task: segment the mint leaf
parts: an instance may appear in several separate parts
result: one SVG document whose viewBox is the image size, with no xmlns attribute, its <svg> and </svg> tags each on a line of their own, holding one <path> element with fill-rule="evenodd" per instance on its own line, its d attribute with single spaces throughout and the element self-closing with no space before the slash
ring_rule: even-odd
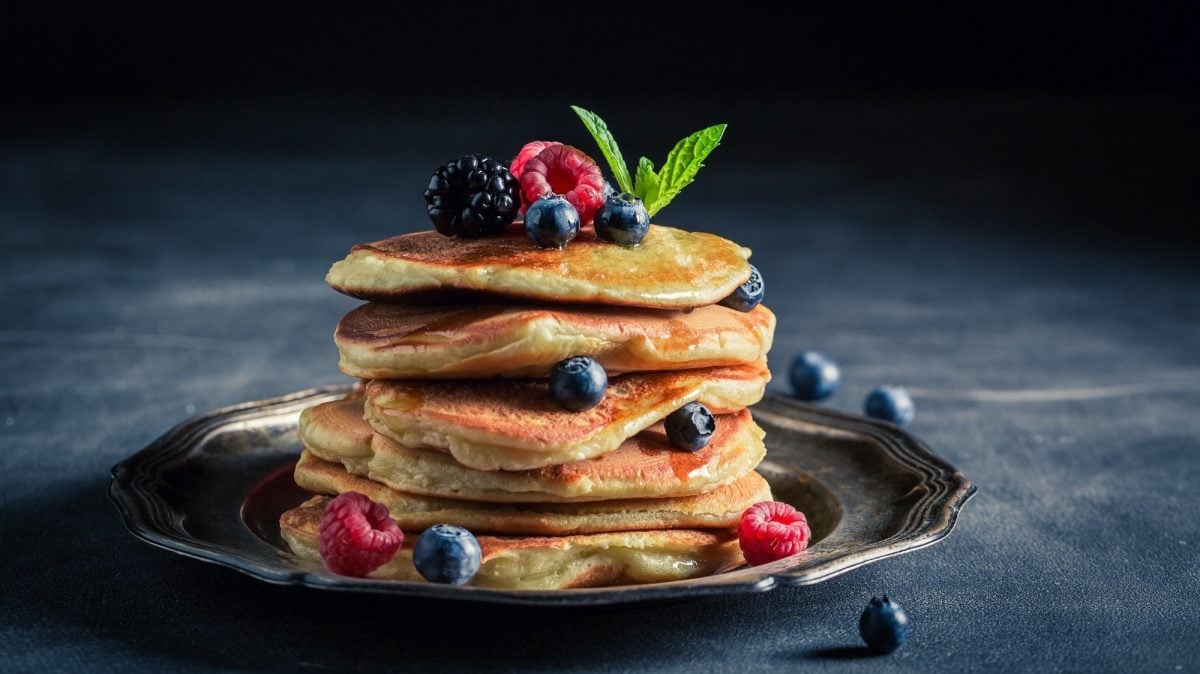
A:
<svg viewBox="0 0 1200 674">
<path fill-rule="evenodd" d="M 644 204 L 653 204 L 658 197 L 659 191 L 659 176 L 655 173 L 653 164 L 647 157 L 640 157 L 637 167 L 634 190 L 634 194 L 642 200 Z"/>
<path fill-rule="evenodd" d="M 575 105 L 570 108 L 577 114 L 596 142 L 607 161 L 621 190 L 625 192 L 634 192 L 634 186 L 624 159 L 612 134 L 603 120 L 594 113 Z"/>
<path fill-rule="evenodd" d="M 658 174 L 658 192 L 653 203 L 646 206 L 651 217 L 666 206 L 685 187 L 692 182 L 707 156 L 718 146 L 728 125 L 718 124 L 699 131 L 678 142 L 671 151 Z"/>
</svg>

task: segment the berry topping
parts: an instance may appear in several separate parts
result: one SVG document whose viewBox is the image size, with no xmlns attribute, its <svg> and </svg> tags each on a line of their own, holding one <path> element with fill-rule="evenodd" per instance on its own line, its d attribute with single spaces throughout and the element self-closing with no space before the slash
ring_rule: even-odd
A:
<svg viewBox="0 0 1200 674">
<path fill-rule="evenodd" d="M 429 582 L 462 585 L 470 581 L 480 569 L 482 558 L 481 548 L 475 536 L 466 529 L 448 524 L 439 524 L 431 527 L 421 534 L 413 550 L 413 562 L 418 572 Z"/>
<path fill-rule="evenodd" d="M 861 615 L 859 622 L 860 635 L 870 650 L 883 654 L 891 653 L 903 646 L 909 635 L 909 620 L 901 605 L 891 602 L 886 594 L 882 598 L 873 597 Z"/>
<path fill-rule="evenodd" d="M 550 194 L 562 194 L 578 212 L 582 223 L 587 224 L 592 222 L 595 212 L 601 204 L 605 181 L 599 167 L 592 158 L 576 148 L 568 145 L 550 145 L 524 164 L 520 178 L 521 197 L 527 206 Z"/>
<path fill-rule="evenodd" d="M 608 196 L 597 212 L 594 220 L 595 230 L 600 239 L 626 246 L 638 245 L 646 235 L 650 224 L 648 213 L 641 199 L 628 192 Z"/>
<path fill-rule="evenodd" d="M 525 231 L 534 244 L 542 248 L 562 248 L 579 234 L 580 220 L 578 211 L 562 195 L 547 195 L 530 205 L 525 215 Z"/>
<path fill-rule="evenodd" d="M 743 312 L 749 312 L 762 302 L 764 295 L 764 283 L 761 275 L 755 266 L 750 265 L 751 273 L 748 279 L 731 294 L 718 304 Z"/>
<path fill-rule="evenodd" d="M 790 381 L 796 397 L 806 401 L 818 401 L 828 398 L 836 392 L 840 383 L 840 369 L 835 361 L 815 351 L 808 351 L 800 354 L 793 360 L 790 370 Z"/>
<path fill-rule="evenodd" d="M 697 402 L 693 402 L 685 405 L 667 416 L 664 423 L 667 436 L 672 445 L 679 450 L 690 452 L 696 452 L 708 444 L 716 428 L 715 418 L 707 407 Z"/>
<path fill-rule="evenodd" d="M 903 426 L 911 422 L 915 415 L 915 407 L 911 398 L 905 389 L 899 386 L 878 386 L 870 392 L 864 401 L 864 413 L 869 416 Z"/>
<path fill-rule="evenodd" d="M 604 397 L 608 383 L 607 375 L 604 369 L 595 359 L 585 356 L 575 356 L 560 361 L 553 369 L 550 375 L 549 386 L 551 397 L 564 409 L 577 412 L 595 407 Z"/>
<path fill-rule="evenodd" d="M 807 547 L 812 534 L 804 514 L 787 504 L 775 501 L 756 503 L 743 513 L 738 527 L 739 543 L 744 556 L 750 565 L 761 565 L 803 552 Z"/>
<path fill-rule="evenodd" d="M 433 175 L 424 194 L 429 216 L 438 232 L 444 235 L 476 238 L 500 233 L 511 224 L 520 206 L 519 184 L 508 169 L 493 159 L 479 155 L 468 155 L 438 168 Z"/>
<path fill-rule="evenodd" d="M 404 535 L 385 507 L 356 492 L 346 492 L 331 500 L 326 506 L 324 515 L 319 526 L 319 552 L 327 568 L 335 573 L 348 576 L 364 577 L 392 559 L 403 543 Z"/>
<path fill-rule="evenodd" d="M 532 141 L 523 146 L 515 158 L 511 162 L 509 169 L 513 176 L 519 180 L 523 172 L 526 163 L 542 151 L 548 147 L 562 145 L 562 143 L 554 141 Z"/>
</svg>

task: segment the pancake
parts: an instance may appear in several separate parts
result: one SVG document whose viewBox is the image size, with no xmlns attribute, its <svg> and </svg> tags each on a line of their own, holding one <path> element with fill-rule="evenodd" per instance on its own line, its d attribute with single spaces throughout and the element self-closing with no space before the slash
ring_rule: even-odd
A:
<svg viewBox="0 0 1200 674">
<path fill-rule="evenodd" d="M 675 530 L 630 531 L 559 537 L 477 537 L 483 553 L 481 568 L 470 584 L 477 587 L 520 590 L 545 590 L 673 581 L 712 575 L 741 566 L 744 562 L 735 530 Z M 318 496 L 283 514 L 280 523 L 282 537 L 297 557 L 320 564 L 318 541 L 319 525 L 328 497 Z M 390 562 L 370 574 L 371 578 L 423 582 L 412 563 L 412 550 L 419 536 L 406 535 L 403 547 Z"/>
<path fill-rule="evenodd" d="M 340 321 L 334 334 L 343 373 L 361 378 L 479 378 L 495 376 L 524 377 L 546 376 L 557 362 L 574 355 L 594 356 L 608 372 L 670 370 L 751 363 L 761 360 L 770 349 L 776 317 L 763 305 L 746 314 L 718 305 L 702 307 L 690 312 L 651 310 L 625 307 L 521 305 L 454 305 L 430 306 L 369 303 L 350 312 Z"/>
<path fill-rule="evenodd" d="M 404 532 L 420 532 L 435 524 L 446 522 L 462 526 L 477 533 L 555 536 L 655 529 L 725 529 L 736 527 L 741 514 L 754 503 L 771 500 L 770 488 L 761 476 L 752 471 L 731 483 L 700 495 L 660 499 L 635 499 L 553 504 L 496 504 L 440 498 L 406 493 L 348 472 L 339 464 L 324 461 L 305 450 L 295 469 L 295 484 L 312 493 L 335 495 L 351 491 L 359 492 L 386 507 Z"/>
<path fill-rule="evenodd" d="M 332 401 L 305 410 L 300 417 L 300 439 L 313 455 L 342 465 L 350 472 L 408 493 L 495 503 L 596 501 L 614 499 L 678 497 L 699 494 L 730 482 L 753 470 L 764 457 L 763 433 L 746 410 L 718 417 L 717 430 L 709 444 L 694 454 L 673 449 L 659 425 L 626 440 L 619 448 L 598 458 L 524 471 L 482 471 L 464 467 L 443 451 L 406 447 L 374 432 L 362 417 L 362 401 Z"/>
<path fill-rule="evenodd" d="M 601 456 L 618 448 L 625 440 L 659 422 L 670 413 L 691 401 L 703 402 L 715 415 L 738 411 L 759 401 L 771 376 L 763 362 L 752 366 L 724 367 L 652 373 L 631 373 L 610 378 L 605 398 L 595 407 L 581 412 L 564 411 L 550 397 L 546 380 L 504 379 L 480 380 L 374 380 L 367 386 L 365 416 L 374 431 L 408 447 L 447 448 L 459 463 L 480 470 L 526 470 Z"/>
<path fill-rule="evenodd" d="M 526 235 L 520 221 L 498 236 L 473 239 L 449 238 L 430 230 L 354 246 L 348 256 L 331 267 L 325 281 L 337 291 L 362 299 L 398 302 L 482 295 L 560 303 L 585 303 L 667 309 L 687 309 L 714 304 L 726 297 L 750 277 L 749 250 L 719 236 L 653 225 L 639 247 L 625 247 L 602 241 L 591 228 L 585 229 L 564 249 L 535 248 Z"/>
</svg>

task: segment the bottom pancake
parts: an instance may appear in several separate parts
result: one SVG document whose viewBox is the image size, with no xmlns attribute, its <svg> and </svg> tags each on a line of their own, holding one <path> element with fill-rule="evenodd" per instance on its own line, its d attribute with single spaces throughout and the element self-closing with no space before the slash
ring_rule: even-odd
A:
<svg viewBox="0 0 1200 674">
<path fill-rule="evenodd" d="M 664 582 L 712 575 L 741 566 L 744 562 L 735 530 L 675 530 L 621 532 L 559 537 L 478 537 L 482 552 L 482 566 L 470 585 L 494 589 L 543 590 Z M 328 497 L 318 496 L 283 514 L 280 521 L 281 535 L 297 557 L 320 563 L 318 538 L 319 526 Z M 371 578 L 423 582 L 412 563 L 412 550 L 418 537 L 408 535 L 403 547 L 390 562 L 370 574 Z"/>
<path fill-rule="evenodd" d="M 731 483 L 700 495 L 661 499 L 634 499 L 593 502 L 540 504 L 495 504 L 431 497 L 397 491 L 377 482 L 347 472 L 341 465 L 324 461 L 306 450 L 295 468 L 295 481 L 304 490 L 320 494 L 335 495 L 351 491 L 361 493 L 387 508 L 390 515 L 405 532 L 422 531 L 438 523 L 452 523 L 472 531 L 496 534 L 545 535 L 557 536 L 606 532 L 658 529 L 719 529 L 736 527 L 742 513 L 755 503 L 772 499 L 770 488 L 765 479 L 752 471 Z"/>
</svg>

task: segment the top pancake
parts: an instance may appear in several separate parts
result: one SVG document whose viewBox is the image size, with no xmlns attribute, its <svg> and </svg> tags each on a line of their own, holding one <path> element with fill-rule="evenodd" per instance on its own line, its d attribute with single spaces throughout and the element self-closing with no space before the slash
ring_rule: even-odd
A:
<svg viewBox="0 0 1200 674">
<path fill-rule="evenodd" d="M 753 363 L 765 357 L 772 343 L 776 317 L 763 305 L 744 313 L 716 304 L 686 312 L 583 305 L 422 305 L 369 303 L 350 312 L 339 322 L 335 335 L 342 371 L 352 376 L 377 379 L 408 378 L 442 378 L 531 377 L 546 376 L 557 362 L 572 355 L 593 356 L 609 373 L 667 370 Z"/>
<path fill-rule="evenodd" d="M 600 240 L 590 227 L 563 249 L 539 249 L 530 242 L 521 223 L 516 223 L 499 236 L 471 239 L 444 236 L 430 230 L 354 246 L 348 256 L 332 266 L 325 279 L 335 290 L 362 299 L 397 302 L 409 302 L 444 298 L 448 295 L 486 295 L 559 303 L 590 303 L 664 309 L 686 309 L 715 304 L 729 295 L 750 276 L 749 250 L 719 236 L 653 225 L 639 247 L 625 247 Z"/>
</svg>

